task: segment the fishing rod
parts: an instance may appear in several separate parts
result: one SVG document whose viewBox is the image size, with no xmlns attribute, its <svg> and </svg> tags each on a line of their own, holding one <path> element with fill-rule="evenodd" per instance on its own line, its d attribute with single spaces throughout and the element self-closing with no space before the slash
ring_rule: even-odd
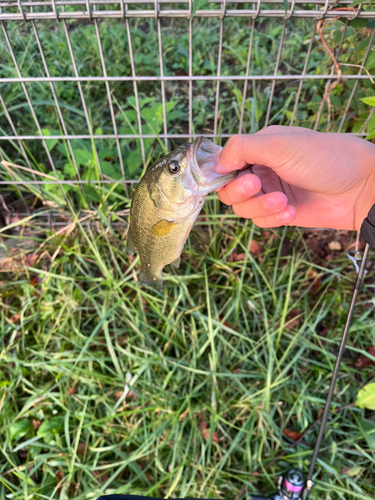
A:
<svg viewBox="0 0 375 500">
<path fill-rule="evenodd" d="M 315 446 L 313 452 L 308 472 L 306 478 L 302 472 L 298 469 L 290 469 L 280 476 L 278 484 L 278 491 L 268 496 L 249 495 L 247 500 L 306 500 L 308 494 L 312 491 L 313 485 L 313 476 L 316 463 L 326 427 L 333 395 L 336 384 L 340 366 L 352 320 L 356 303 L 365 273 L 366 264 L 370 246 L 366 243 L 362 257 L 359 252 L 355 252 L 354 257 L 348 255 L 353 261 L 357 271 L 357 275 L 350 306 L 339 349 L 328 392 Z M 356 261 L 362 261 L 359 269 Z"/>
<path fill-rule="evenodd" d="M 313 476 L 316 463 L 323 438 L 329 414 L 329 412 L 342 358 L 344 351 L 356 303 L 365 273 L 366 264 L 370 246 L 367 242 L 362 255 L 358 252 L 354 252 L 354 256 L 347 255 L 353 262 L 357 271 L 357 275 L 350 306 L 339 349 L 328 392 L 315 446 L 313 452 L 308 472 L 306 477 L 299 469 L 290 469 L 280 476 L 278 482 L 277 491 L 267 496 L 251 494 L 247 496 L 247 500 L 306 500 L 308 494 L 312 491 L 313 485 Z M 158 500 L 154 498 L 139 496 L 117 494 L 100 496 L 97 500 Z M 358 269 L 357 261 L 361 262 L 360 266 Z M 185 500 L 183 499 L 174 499 L 177 500 Z"/>
</svg>

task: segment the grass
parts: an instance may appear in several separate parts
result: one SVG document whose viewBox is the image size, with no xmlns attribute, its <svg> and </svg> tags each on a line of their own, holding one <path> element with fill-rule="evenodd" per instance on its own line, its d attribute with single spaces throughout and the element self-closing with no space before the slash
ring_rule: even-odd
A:
<svg viewBox="0 0 375 500">
<path fill-rule="evenodd" d="M 245 494 L 274 491 L 279 473 L 292 465 L 307 471 L 316 435 L 316 427 L 295 447 L 283 430 L 301 432 L 315 421 L 324 403 L 351 297 L 355 273 L 345 253 L 355 236 L 329 232 L 320 238 L 295 229 L 265 231 L 222 210 L 216 197 L 209 195 L 204 214 L 193 230 L 184 251 L 181 270 L 165 270 L 165 292 L 139 287 L 136 281 L 139 263 L 125 255 L 125 231 L 113 232 L 113 213 L 129 208 L 130 193 L 117 183 L 80 188 L 26 185 L 33 176 L 15 168 L 26 202 L 47 211 L 60 207 L 73 215 L 74 225 L 58 234 L 33 228 L 33 218 L 21 230 L 27 233 L 26 264 L 1 274 L 0 321 L 0 497 L 16 499 L 95 498 L 104 492 L 179 497 L 235 498 L 245 487 Z M 374 412 L 354 406 L 359 389 L 373 380 L 373 364 L 360 368 L 353 363 L 375 343 L 374 300 L 374 263 L 371 255 L 368 275 L 358 304 L 332 407 L 352 406 L 332 413 L 318 461 L 313 499 L 371 500 L 375 493 Z M 225 19 L 222 74 L 238 75 L 245 70 L 250 27 L 248 20 Z M 254 37 L 252 74 L 273 74 L 281 30 L 278 20 L 258 20 Z M 208 19 L 194 22 L 194 74 L 216 74 L 219 22 Z M 108 74 L 131 74 L 124 25 L 110 21 L 99 25 Z M 188 72 L 186 21 L 163 20 L 165 74 Z M 155 22 L 130 22 L 136 68 L 139 75 L 155 74 L 158 57 Z M 80 75 L 102 74 L 92 24 L 68 23 Z M 305 20 L 290 20 L 282 56 L 282 73 L 301 72 L 312 26 Z M 40 34 L 51 74 L 72 74 L 72 68 L 61 24 L 46 22 Z M 31 25 L 7 24 L 23 75 L 44 75 Z M 216 84 L 194 83 L 193 126 L 195 133 L 213 133 Z M 236 133 L 244 86 L 232 82 L 220 85 L 219 133 Z M 188 86 L 171 82 L 166 85 L 169 133 L 188 132 Z M 113 133 L 105 86 L 95 83 L 84 83 L 93 133 Z M 265 81 L 250 85 L 245 108 L 244 131 L 253 133 L 264 125 L 270 85 Z M 56 90 L 69 133 L 79 133 L 87 129 L 76 85 L 58 83 Z M 132 85 L 110 85 L 116 109 L 116 123 L 121 133 L 138 133 Z M 155 84 L 139 84 L 143 130 L 162 131 L 161 93 Z M 20 86 L 3 84 L 1 92 L 20 134 L 36 133 Z M 60 132 L 49 87 L 41 83 L 28 86 L 43 129 L 52 135 Z M 324 89 L 323 81 L 306 81 L 303 86 L 296 124 L 312 128 Z M 274 123 L 290 123 L 296 85 L 277 85 L 270 115 Z M 347 26 L 342 61 L 357 64 L 368 42 L 368 27 Z M 359 84 L 343 130 L 356 132 L 363 127 L 370 111 L 358 98 L 374 94 L 370 84 Z M 121 176 L 115 141 L 94 138 L 103 174 L 117 181 Z M 76 141 L 71 144 L 83 179 L 98 179 L 98 169 L 91 141 Z M 75 179 L 66 143 L 56 140 L 47 143 L 61 179 Z M 137 178 L 142 170 L 139 140 L 122 140 L 121 147 L 127 176 Z M 24 141 L 33 170 L 51 175 L 51 167 L 37 141 Z M 330 71 L 330 61 L 315 39 L 308 71 L 322 75 Z M 336 126 L 349 97 L 352 83 L 343 81 L 332 98 Z M 1 153 L 6 160 L 26 167 L 17 146 L 1 143 Z M 0 75 L 15 76 L 2 38 L 0 39 Z M 94 208 L 99 230 L 91 230 L 77 214 L 84 208 Z M 163 142 L 151 140 L 144 142 L 148 162 L 163 153 Z M 337 48 L 339 39 L 338 20 L 326 29 L 327 40 Z M 5 203 L 17 211 L 18 193 L 2 187 Z M 1 243 L 1 263 L 7 254 L 3 246 L 20 237 L 16 222 L 9 237 Z M 342 240 L 342 253 L 327 250 L 329 240 Z M 0 115 L 1 134 L 11 133 L 4 114 Z M 316 255 L 312 241 L 324 247 L 324 257 Z M 328 125 L 324 114 L 319 125 L 323 131 Z M 9 179 L 9 172 L 4 168 L 1 179 Z M 357 71 L 345 66 L 344 72 Z"/>
<path fill-rule="evenodd" d="M 315 256 L 304 233 L 290 229 L 266 232 L 245 221 L 218 215 L 218 201 L 210 196 L 204 219 L 195 227 L 183 255 L 182 270 L 165 272 L 165 292 L 139 288 L 134 278 L 139 264 L 124 254 L 124 234 L 111 231 L 104 212 L 99 233 L 77 224 L 74 234 L 51 238 L 42 248 L 52 254 L 58 249 L 53 262 L 45 257 L 13 274 L 3 272 L 1 308 L 1 432 L 1 493 L 12 498 L 92 498 L 105 491 L 153 496 L 233 498 L 245 487 L 248 493 L 273 491 L 279 472 L 293 465 L 307 471 L 317 430 L 313 429 L 296 448 L 282 431 L 286 429 L 301 432 L 314 422 L 324 402 L 349 305 L 355 274 L 346 255 L 335 252 L 327 262 Z M 370 432 L 375 426 L 373 412 L 353 407 L 331 415 L 316 472 L 315 499 L 369 499 L 374 497 L 374 450 Z M 372 380 L 372 365 L 359 370 L 353 362 L 375 342 L 373 287 L 374 275 L 372 260 L 356 313 L 334 398 L 334 409 L 355 402 L 358 389 Z M 247 250 L 254 239 L 264 248 L 255 246 L 258 255 Z M 39 233 L 37 245 L 46 239 Z"/>
</svg>

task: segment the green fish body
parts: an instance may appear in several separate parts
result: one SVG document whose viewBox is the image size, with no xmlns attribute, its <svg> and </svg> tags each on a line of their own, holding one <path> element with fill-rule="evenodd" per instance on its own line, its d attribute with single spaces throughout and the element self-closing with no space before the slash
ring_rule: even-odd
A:
<svg viewBox="0 0 375 500">
<path fill-rule="evenodd" d="M 138 184 L 132 200 L 130 214 L 130 225 L 128 234 L 126 252 L 132 256 L 137 251 L 140 256 L 141 266 L 139 280 L 141 284 L 156 285 L 161 291 L 163 287 L 162 271 L 165 266 L 171 264 L 178 268 L 180 263 L 180 256 L 187 238 L 203 206 L 206 195 L 231 181 L 237 176 L 238 172 L 222 175 L 213 172 L 214 160 L 223 148 L 200 136 L 195 142 L 181 146 L 148 168 Z"/>
</svg>

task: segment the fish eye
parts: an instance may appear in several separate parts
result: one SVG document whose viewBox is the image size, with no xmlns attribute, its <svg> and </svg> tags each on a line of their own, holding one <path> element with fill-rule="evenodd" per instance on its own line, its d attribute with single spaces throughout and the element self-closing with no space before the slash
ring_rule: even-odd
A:
<svg viewBox="0 0 375 500">
<path fill-rule="evenodd" d="M 171 174 L 177 174 L 180 170 L 180 164 L 175 160 L 169 163 L 168 167 Z"/>
</svg>

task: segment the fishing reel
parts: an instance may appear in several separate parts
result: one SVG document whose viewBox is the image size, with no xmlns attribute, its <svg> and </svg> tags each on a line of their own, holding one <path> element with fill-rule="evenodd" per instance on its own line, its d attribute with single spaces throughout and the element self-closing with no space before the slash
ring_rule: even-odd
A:
<svg viewBox="0 0 375 500">
<path fill-rule="evenodd" d="M 296 469 L 290 469 L 283 474 L 279 478 L 277 491 L 268 496 L 252 495 L 252 494 L 247 497 L 247 500 L 303 500 L 303 496 L 306 482 L 305 478 L 303 474 L 300 470 Z"/>
<path fill-rule="evenodd" d="M 303 496 L 305 489 L 306 480 L 302 472 L 297 469 L 290 469 L 283 474 L 279 478 L 277 491 L 268 496 L 256 495 L 249 495 L 246 500 L 304 500 Z M 98 498 L 97 500 L 160 500 L 154 498 L 139 496 L 115 494 L 113 495 L 105 495 Z M 174 499 L 177 500 L 184 500 L 182 499 Z M 188 500 L 194 500 L 193 498 Z"/>
</svg>

